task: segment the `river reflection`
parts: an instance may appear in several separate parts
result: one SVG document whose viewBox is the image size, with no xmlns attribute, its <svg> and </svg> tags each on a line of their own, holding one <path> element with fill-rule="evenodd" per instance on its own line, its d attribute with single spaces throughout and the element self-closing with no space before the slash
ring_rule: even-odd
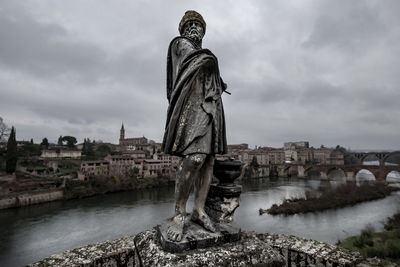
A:
<svg viewBox="0 0 400 267">
<path fill-rule="evenodd" d="M 0 211 L 0 266 L 19 266 L 37 261 L 52 254 L 88 244 L 135 234 L 150 228 L 159 223 L 165 218 L 172 215 L 174 198 L 174 186 L 164 188 L 141 190 L 97 196 L 90 198 L 56 202 L 15 209 Z M 377 230 L 381 230 L 385 219 L 397 212 L 400 201 L 400 194 L 394 194 L 384 199 L 360 204 L 346 208 L 315 213 L 287 216 L 258 215 L 258 208 L 268 208 L 273 204 L 282 202 L 286 198 L 299 197 L 304 196 L 307 190 L 314 190 L 321 186 L 332 186 L 329 182 L 316 180 L 300 180 L 292 178 L 273 181 L 266 179 L 247 180 L 243 185 L 243 192 L 241 198 L 241 204 L 235 215 L 235 222 L 244 229 L 260 232 L 269 232 L 290 234 L 332 243 L 349 236 L 358 234 L 367 224 L 373 225 Z M 188 204 L 188 211 L 192 206 L 192 198 Z"/>
</svg>

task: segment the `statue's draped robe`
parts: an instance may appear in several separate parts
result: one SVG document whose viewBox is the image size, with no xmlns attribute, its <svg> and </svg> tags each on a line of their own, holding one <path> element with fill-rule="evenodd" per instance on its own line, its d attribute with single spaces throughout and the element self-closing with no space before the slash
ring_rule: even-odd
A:
<svg viewBox="0 0 400 267">
<path fill-rule="evenodd" d="M 173 155 L 182 156 L 198 153 L 205 154 L 223 154 L 227 153 L 227 146 L 224 113 L 221 96 L 226 87 L 220 76 L 217 58 L 207 49 L 202 49 L 189 39 L 184 37 L 178 37 L 173 39 L 168 49 L 167 66 L 167 96 L 169 103 L 165 132 L 163 140 L 162 149 L 165 153 Z"/>
</svg>

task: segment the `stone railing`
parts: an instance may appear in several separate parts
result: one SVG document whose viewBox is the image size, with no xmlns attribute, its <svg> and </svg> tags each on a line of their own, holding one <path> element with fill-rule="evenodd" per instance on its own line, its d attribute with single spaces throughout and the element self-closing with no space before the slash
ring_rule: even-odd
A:
<svg viewBox="0 0 400 267">
<path fill-rule="evenodd" d="M 163 251 L 158 243 L 155 230 L 151 230 L 140 233 L 135 236 L 89 245 L 52 256 L 29 266 L 105 266 L 247 266 L 251 265 L 266 266 L 371 266 L 382 266 L 378 259 L 365 259 L 358 253 L 349 251 L 321 242 L 291 236 L 271 234 L 258 234 L 251 232 L 242 232 L 242 237 L 240 241 L 202 249 L 198 249 L 175 254 Z"/>
<path fill-rule="evenodd" d="M 276 234 L 268 234 L 257 234 L 256 236 L 261 240 L 278 250 L 280 255 L 284 257 L 286 261 L 286 266 L 330 266 L 334 267 L 339 266 L 382 266 L 378 259 L 365 258 L 357 252 L 351 252 L 333 245 L 313 240 L 300 238 L 295 236 L 291 236 Z"/>
</svg>

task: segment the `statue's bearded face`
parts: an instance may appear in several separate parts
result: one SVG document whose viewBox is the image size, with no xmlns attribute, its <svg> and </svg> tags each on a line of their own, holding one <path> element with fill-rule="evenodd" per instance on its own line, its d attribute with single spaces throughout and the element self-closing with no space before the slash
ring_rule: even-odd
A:
<svg viewBox="0 0 400 267">
<path fill-rule="evenodd" d="M 199 22 L 195 20 L 192 20 L 185 23 L 184 27 L 183 36 L 188 38 L 196 42 L 200 42 L 202 39 L 204 35 L 204 30 L 200 22 Z"/>
</svg>

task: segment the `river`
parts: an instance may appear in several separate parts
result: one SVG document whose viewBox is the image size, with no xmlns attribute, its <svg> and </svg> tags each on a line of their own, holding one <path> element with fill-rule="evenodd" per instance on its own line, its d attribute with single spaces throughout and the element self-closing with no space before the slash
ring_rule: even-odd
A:
<svg viewBox="0 0 400 267">
<path fill-rule="evenodd" d="M 173 210 L 174 187 L 170 187 L 131 191 L 97 196 L 89 198 L 54 202 L 15 209 L 4 210 L 0 211 L 0 266 L 19 266 L 35 262 L 51 255 L 88 244 L 135 234 L 150 228 L 158 224 L 165 218 L 171 215 Z M 243 183 L 243 192 L 241 196 L 241 204 L 235 214 L 235 222 L 246 230 L 290 234 L 313 239 L 330 243 L 334 243 L 349 236 L 358 234 L 367 225 L 371 225 L 377 230 L 382 230 L 384 221 L 398 211 L 400 206 L 400 193 L 395 193 L 390 196 L 380 200 L 372 201 L 341 209 L 321 212 L 289 216 L 273 216 L 266 214 L 259 216 L 258 208 L 269 208 L 272 204 L 281 202 L 286 198 L 304 195 L 306 190 L 312 190 L 320 186 L 332 186 L 330 182 L 315 180 L 304 180 L 292 178 L 273 181 L 266 179 L 260 179 L 248 180 Z M 188 205 L 188 211 L 192 206 L 192 196 Z"/>
</svg>

